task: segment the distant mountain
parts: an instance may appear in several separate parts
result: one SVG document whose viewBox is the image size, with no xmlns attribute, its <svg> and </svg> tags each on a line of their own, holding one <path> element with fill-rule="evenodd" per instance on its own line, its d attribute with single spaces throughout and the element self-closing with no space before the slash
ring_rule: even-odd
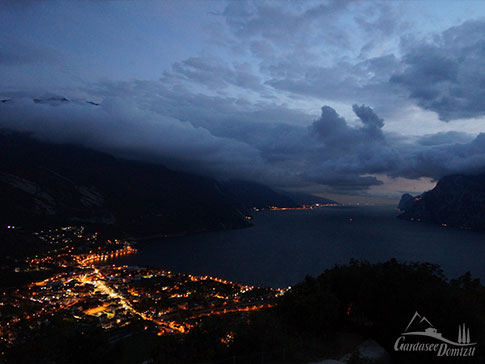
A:
<svg viewBox="0 0 485 364">
<path fill-rule="evenodd" d="M 399 217 L 403 219 L 419 221 L 442 224 L 468 229 L 479 230 L 485 230 L 485 174 L 477 175 L 452 175 L 441 178 L 434 189 L 414 198 L 411 202 L 408 197 L 401 199 L 400 206 L 404 208 L 404 212 Z"/>
<path fill-rule="evenodd" d="M 270 206 L 285 207 L 299 207 L 299 204 L 285 194 L 275 191 L 267 186 L 257 183 L 247 181 L 235 180 L 231 180 L 222 183 L 223 188 L 228 193 L 233 204 L 237 205 L 246 210 L 248 210 L 254 207 L 261 208 L 266 208 Z"/>
<path fill-rule="evenodd" d="M 47 94 L 41 97 L 32 98 L 32 101 L 37 104 L 47 104 L 51 106 L 57 106 L 59 105 L 73 103 L 81 105 L 83 104 L 87 104 L 95 106 L 99 106 L 99 104 L 95 102 L 83 99 L 69 99 L 63 96 Z M 9 98 L 4 99 L 0 99 L 0 103 L 8 104 L 16 100 Z"/>
<path fill-rule="evenodd" d="M 338 202 L 325 198 L 306 193 L 298 192 L 291 192 L 283 191 L 281 192 L 285 194 L 288 196 L 294 201 L 300 205 L 304 205 L 325 204 L 339 204 Z"/>
<path fill-rule="evenodd" d="M 404 193 L 406 194 L 403 194 L 400 201 L 398 205 L 398 209 L 402 211 L 405 211 L 411 207 L 417 198 L 414 197 L 408 193 Z"/>
<path fill-rule="evenodd" d="M 159 165 L 118 159 L 106 154 L 78 146 L 44 143 L 22 134 L 3 131 L 0 135 L 0 225 L 7 225 L 91 224 L 135 235 L 168 234 L 244 227 L 249 225 L 244 216 L 229 200 L 228 194 L 215 180 L 186 173 L 176 172 Z"/>
</svg>

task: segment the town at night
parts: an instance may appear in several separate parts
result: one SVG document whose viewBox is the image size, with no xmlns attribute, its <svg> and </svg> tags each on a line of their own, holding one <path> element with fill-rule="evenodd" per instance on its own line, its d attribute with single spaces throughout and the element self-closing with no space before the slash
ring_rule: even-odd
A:
<svg viewBox="0 0 485 364">
<path fill-rule="evenodd" d="M 0 364 L 484 364 L 485 354 L 485 0 L 0 0 Z"/>
</svg>

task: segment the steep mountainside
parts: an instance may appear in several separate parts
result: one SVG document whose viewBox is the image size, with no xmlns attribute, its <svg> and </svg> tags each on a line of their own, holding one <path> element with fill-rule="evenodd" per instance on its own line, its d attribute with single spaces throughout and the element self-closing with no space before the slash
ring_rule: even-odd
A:
<svg viewBox="0 0 485 364">
<path fill-rule="evenodd" d="M 2 132 L 0 136 L 0 224 L 31 225 L 62 224 L 74 223 L 81 224 L 98 224 L 131 234 L 144 235 L 159 233 L 178 233 L 242 227 L 249 225 L 242 213 L 229 203 L 227 194 L 215 180 L 170 170 L 159 165 L 117 159 L 107 154 L 76 146 L 44 143 L 16 133 Z"/>
<path fill-rule="evenodd" d="M 418 197 L 414 197 L 408 193 L 404 193 L 406 194 L 403 194 L 398 205 L 398 209 L 402 211 L 405 211 L 410 208 Z"/>
<path fill-rule="evenodd" d="M 233 180 L 222 183 L 225 190 L 231 195 L 231 199 L 233 203 L 247 210 L 254 207 L 261 208 L 266 208 L 270 206 L 287 207 L 299 207 L 298 203 L 286 195 L 273 190 L 267 186 L 253 182 L 236 180 Z"/>
<path fill-rule="evenodd" d="M 410 204 L 408 197 L 406 204 L 401 200 L 400 206 L 406 210 L 399 217 L 404 219 L 443 224 L 469 229 L 478 230 L 485 230 L 485 174 L 478 175 L 452 175 L 444 177 L 440 180 L 434 189 L 425 193 L 421 196 L 416 197 Z"/>
</svg>

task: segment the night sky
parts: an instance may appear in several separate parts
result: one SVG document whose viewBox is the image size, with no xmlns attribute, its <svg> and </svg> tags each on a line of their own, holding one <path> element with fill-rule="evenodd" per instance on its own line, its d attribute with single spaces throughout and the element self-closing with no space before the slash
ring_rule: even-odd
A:
<svg viewBox="0 0 485 364">
<path fill-rule="evenodd" d="M 9 1 L 0 2 L 0 99 L 10 101 L 0 103 L 0 127 L 31 132 L 40 139 L 58 142 L 73 142 L 124 157 L 159 162 L 170 167 L 223 179 L 234 178 L 263 182 L 273 187 L 308 191 L 346 202 L 394 202 L 403 192 L 420 193 L 433 187 L 436 179 L 451 173 L 473 173 L 482 171 L 485 164 L 485 1 L 276 1 L 272 2 L 212 1 Z M 65 96 L 70 102 L 57 100 Z"/>
</svg>

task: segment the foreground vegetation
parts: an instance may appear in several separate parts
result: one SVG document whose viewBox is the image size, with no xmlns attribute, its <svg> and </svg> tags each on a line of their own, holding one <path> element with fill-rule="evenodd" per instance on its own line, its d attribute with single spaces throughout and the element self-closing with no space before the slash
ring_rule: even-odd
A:
<svg viewBox="0 0 485 364">
<path fill-rule="evenodd" d="M 446 336 L 455 337 L 458 325 L 465 322 L 478 346 L 474 359 L 459 358 L 460 362 L 481 362 L 485 349 L 485 288 L 468 273 L 454 281 L 445 279 L 439 266 L 425 263 L 405 264 L 392 260 L 384 263 L 374 264 L 352 260 L 348 265 L 336 266 L 317 277 L 308 277 L 285 295 L 280 298 L 276 307 L 259 312 L 208 318 L 203 324 L 184 336 L 179 335 L 158 337 L 146 332 L 140 327 L 126 328 L 131 331 L 131 336 L 113 342 L 105 332 L 93 327 L 80 327 L 66 319 L 61 319 L 37 334 L 31 341 L 7 351 L 4 357 L 5 362 L 76 363 L 93 362 L 141 363 L 145 361 L 159 363 L 304 363 L 328 358 L 338 358 L 351 351 L 354 346 L 364 339 L 372 338 L 385 348 L 395 363 L 442 362 L 425 353 L 407 354 L 393 352 L 393 344 L 416 311 L 422 313 Z M 365 362 L 354 356 L 353 363 Z"/>
</svg>

